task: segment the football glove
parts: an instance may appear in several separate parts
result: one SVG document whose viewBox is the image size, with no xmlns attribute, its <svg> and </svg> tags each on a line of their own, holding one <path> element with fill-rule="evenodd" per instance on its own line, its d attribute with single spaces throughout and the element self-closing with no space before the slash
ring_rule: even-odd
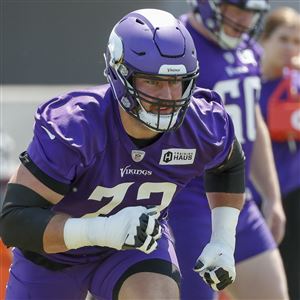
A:
<svg viewBox="0 0 300 300">
<path fill-rule="evenodd" d="M 234 256 L 235 242 L 235 233 L 240 210 L 230 207 L 217 207 L 212 210 L 212 234 L 210 242 L 205 247 L 196 262 L 194 269 L 214 291 L 219 291 L 223 289 L 234 281 L 236 276 Z"/>
<path fill-rule="evenodd" d="M 126 207 L 115 214 L 108 217 L 80 218 L 71 218 L 66 221 L 64 229 L 64 237 L 65 243 L 68 249 L 76 249 L 85 246 L 99 246 L 113 248 L 119 250 L 124 249 L 137 249 L 145 253 L 149 253 L 155 250 L 157 246 L 157 241 L 161 236 L 161 227 L 157 219 L 159 217 L 159 213 L 154 208 L 148 209 L 141 206 L 137 206 L 135 207 Z"/>
<path fill-rule="evenodd" d="M 194 269 L 213 290 L 218 291 L 222 290 L 234 281 L 236 276 L 234 261 L 233 253 L 231 249 L 226 249 L 225 245 L 213 243 L 208 243 L 205 247 L 198 259 L 194 268 Z"/>
</svg>

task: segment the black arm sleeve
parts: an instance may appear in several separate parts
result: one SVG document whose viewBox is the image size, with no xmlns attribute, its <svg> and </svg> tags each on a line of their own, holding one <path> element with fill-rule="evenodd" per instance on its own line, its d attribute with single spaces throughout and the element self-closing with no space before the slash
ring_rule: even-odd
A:
<svg viewBox="0 0 300 300">
<path fill-rule="evenodd" d="M 43 235 L 46 227 L 50 220 L 54 216 L 54 212 L 51 211 L 52 204 L 31 189 L 23 185 L 10 183 L 8 186 L 1 213 L 0 218 L 0 235 L 4 243 L 8 246 L 14 246 L 22 249 L 44 254 L 43 247 Z"/>
<path fill-rule="evenodd" d="M 24 167 L 25 167 L 38 179 L 45 185 L 52 190 L 62 195 L 63 195 L 67 194 L 71 187 L 70 185 L 62 183 L 52 178 L 42 171 L 32 160 L 26 150 L 19 155 L 19 158 Z"/>
<path fill-rule="evenodd" d="M 204 183 L 206 192 L 213 192 L 236 193 L 245 193 L 245 157 L 243 151 L 239 142 L 235 139 L 232 146 L 231 152 L 225 161 L 220 165 L 214 168 L 206 170 L 204 177 Z"/>
</svg>

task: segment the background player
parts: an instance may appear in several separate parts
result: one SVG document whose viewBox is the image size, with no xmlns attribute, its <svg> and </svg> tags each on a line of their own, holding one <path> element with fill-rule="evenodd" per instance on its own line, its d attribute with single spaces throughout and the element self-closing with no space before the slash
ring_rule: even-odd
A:
<svg viewBox="0 0 300 300">
<path fill-rule="evenodd" d="M 237 137 L 241 143 L 246 157 L 246 178 L 253 177 L 263 192 L 266 203 L 264 212 L 267 221 L 277 242 L 281 242 L 284 232 L 285 217 L 282 208 L 279 187 L 271 150 L 270 139 L 258 105 L 260 90 L 260 75 L 257 46 L 252 39 L 259 29 L 264 13 L 269 9 L 268 1 L 253 1 L 226 0 L 222 1 L 192 1 L 193 12 L 182 16 L 182 20 L 193 37 L 197 51 L 201 73 L 197 80 L 197 85 L 206 88 L 216 89 L 225 101 L 226 109 L 233 119 Z M 237 230 L 237 242 L 235 254 L 237 265 L 238 278 L 229 290 L 233 298 L 242 299 L 287 299 L 286 281 L 281 259 L 275 243 L 265 222 L 250 195 L 247 195 L 247 200 L 241 214 Z M 210 237 L 210 210 L 201 183 L 204 178 L 198 178 L 188 185 L 175 199 L 169 211 L 170 224 L 174 233 L 176 251 L 183 276 L 181 299 L 211 299 L 215 296 L 212 290 L 206 288 L 193 270 L 193 261 L 197 254 L 194 250 L 205 246 Z"/>
<path fill-rule="evenodd" d="M 266 19 L 265 25 L 261 37 L 261 42 L 264 49 L 264 53 L 262 57 L 262 73 L 263 79 L 260 105 L 264 119 L 267 121 L 269 112 L 268 107 L 272 95 L 282 88 L 282 84 L 289 82 L 285 89 L 278 93 L 280 99 L 285 98 L 289 95 L 293 95 L 291 101 L 299 101 L 300 87 L 300 16 L 298 12 L 288 7 L 281 7 L 269 13 Z M 282 196 L 284 209 L 287 219 L 285 236 L 279 248 L 283 259 L 288 281 L 289 294 L 291 299 L 300 299 L 300 220 L 299 216 L 300 210 L 300 142 L 290 137 L 280 141 L 273 136 L 272 145 Z M 283 118 L 283 108 L 279 105 L 280 114 Z M 299 109 L 299 102 L 295 102 L 295 110 Z M 254 200 L 260 197 L 254 190 Z M 282 120 L 277 118 L 278 125 Z"/>
</svg>

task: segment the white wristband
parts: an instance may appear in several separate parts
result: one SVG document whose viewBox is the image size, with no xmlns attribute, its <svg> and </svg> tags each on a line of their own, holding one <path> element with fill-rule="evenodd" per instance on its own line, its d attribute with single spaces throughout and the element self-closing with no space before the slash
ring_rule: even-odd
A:
<svg viewBox="0 0 300 300">
<path fill-rule="evenodd" d="M 142 206 L 136 206 L 134 207 L 126 207 L 115 214 L 108 217 L 80 218 L 71 218 L 66 221 L 64 228 L 64 238 L 65 244 L 68 249 L 75 249 L 86 246 L 97 246 L 114 248 L 118 250 L 122 249 L 129 235 L 131 238 L 131 244 L 135 246 L 135 240 L 137 236 L 137 231 L 141 226 L 141 221 L 140 217 L 145 214 L 154 212 Z M 149 216 L 148 221 L 150 227 L 147 226 L 146 235 L 151 235 L 155 225 L 155 216 Z"/>
<path fill-rule="evenodd" d="M 68 249 L 75 249 L 86 246 L 95 246 L 93 245 L 106 246 L 106 223 L 107 217 L 97 217 L 95 218 L 71 218 L 66 221 L 64 228 L 64 240 L 65 244 Z"/>
<path fill-rule="evenodd" d="M 212 209 L 212 233 L 211 240 L 212 242 L 221 243 L 226 245 L 230 247 L 233 252 L 235 248 L 235 240 L 236 228 L 238 221 L 240 210 L 232 207 L 217 207 Z"/>
</svg>

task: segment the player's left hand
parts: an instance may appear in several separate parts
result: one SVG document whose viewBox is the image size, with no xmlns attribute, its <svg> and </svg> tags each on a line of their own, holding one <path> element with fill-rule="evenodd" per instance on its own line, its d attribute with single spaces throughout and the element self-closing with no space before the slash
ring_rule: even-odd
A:
<svg viewBox="0 0 300 300">
<path fill-rule="evenodd" d="M 235 280 L 236 274 L 235 267 L 235 263 L 232 249 L 223 244 L 219 244 L 211 242 L 206 245 L 198 259 L 194 268 L 194 271 L 198 272 L 203 279 L 213 290 L 218 291 L 222 290 L 229 285 Z"/>
</svg>

